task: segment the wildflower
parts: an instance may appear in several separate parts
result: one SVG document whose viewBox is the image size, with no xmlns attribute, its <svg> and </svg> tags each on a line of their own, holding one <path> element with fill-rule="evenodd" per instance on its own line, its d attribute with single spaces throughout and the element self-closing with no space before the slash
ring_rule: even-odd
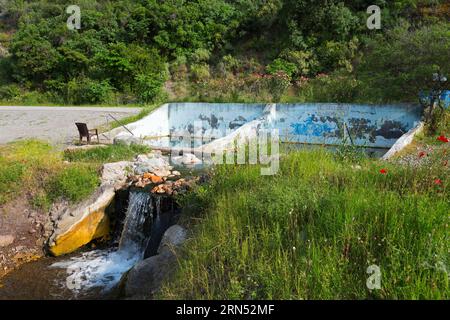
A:
<svg viewBox="0 0 450 320">
<path fill-rule="evenodd" d="M 382 174 L 387 174 L 387 170 L 385 169 L 381 169 L 379 172 Z"/>
<path fill-rule="evenodd" d="M 420 158 L 422 158 L 428 155 L 427 154 L 425 151 L 420 151 L 422 152 L 419 152 L 418 157 Z"/>
<path fill-rule="evenodd" d="M 438 185 L 442 185 L 442 180 L 440 179 L 435 179 L 434 182 L 434 184 Z"/>
<path fill-rule="evenodd" d="M 448 143 L 450 140 L 446 137 L 443 135 L 442 135 L 438 137 L 437 140 L 442 142 L 444 143 Z"/>
</svg>

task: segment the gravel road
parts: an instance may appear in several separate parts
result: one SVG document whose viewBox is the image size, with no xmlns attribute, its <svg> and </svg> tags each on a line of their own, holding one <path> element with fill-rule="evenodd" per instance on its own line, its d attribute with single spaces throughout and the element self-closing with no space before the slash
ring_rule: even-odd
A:
<svg viewBox="0 0 450 320">
<path fill-rule="evenodd" d="M 88 124 L 88 128 L 96 128 L 109 122 L 115 122 L 107 114 L 112 114 L 115 118 L 120 119 L 139 113 L 140 108 L 108 107 L 38 107 L 0 106 L 0 145 L 17 140 L 33 138 L 45 140 L 57 145 L 63 145 L 71 143 L 74 139 L 78 139 L 78 132 L 74 122 L 84 122 Z"/>
</svg>

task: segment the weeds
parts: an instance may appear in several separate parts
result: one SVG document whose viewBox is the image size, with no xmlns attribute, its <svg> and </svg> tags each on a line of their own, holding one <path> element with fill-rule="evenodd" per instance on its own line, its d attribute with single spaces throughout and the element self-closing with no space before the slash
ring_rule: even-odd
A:
<svg viewBox="0 0 450 320">
<path fill-rule="evenodd" d="M 127 160 L 140 153 L 148 152 L 148 148 L 141 146 L 111 146 L 90 150 L 74 152 L 64 154 L 53 149 L 49 144 L 34 140 L 25 140 L 0 147 L 0 206 L 18 197 L 26 197 L 32 206 L 46 210 L 50 208 L 51 204 L 59 199 L 66 199 L 73 203 L 79 202 L 92 194 L 99 183 L 99 174 L 101 165 L 105 162 Z M 64 160 L 70 160 L 70 163 L 65 163 Z"/>
<path fill-rule="evenodd" d="M 183 299 L 363 299 L 379 298 L 400 299 L 449 299 L 449 272 L 436 266 L 448 266 L 449 260 L 448 250 L 449 172 L 435 167 L 421 169 L 397 166 L 368 159 L 361 161 L 359 169 L 354 169 L 344 162 L 336 162 L 333 154 L 319 150 L 292 153 L 282 160 L 280 170 L 276 176 L 261 177 L 258 166 L 218 166 L 210 185 L 201 187 L 188 199 L 183 200 L 189 207 L 187 223 L 201 218 L 201 224 L 192 224 L 193 238 L 183 250 L 178 272 L 172 281 L 164 286 L 160 298 Z M 373 264 L 379 265 L 382 273 L 382 290 L 370 290 L 366 287 L 367 267 Z M 438 175 L 442 183 L 437 185 L 434 177 Z M 381 174 L 379 169 L 384 169 L 387 174 Z"/>
<path fill-rule="evenodd" d="M 109 145 L 105 147 L 90 149 L 91 150 L 76 151 L 64 152 L 64 159 L 68 161 L 75 162 L 112 162 L 124 160 L 129 160 L 137 154 L 147 153 L 151 150 L 147 146 L 139 145 L 133 145 L 129 146 L 123 145 Z"/>
</svg>

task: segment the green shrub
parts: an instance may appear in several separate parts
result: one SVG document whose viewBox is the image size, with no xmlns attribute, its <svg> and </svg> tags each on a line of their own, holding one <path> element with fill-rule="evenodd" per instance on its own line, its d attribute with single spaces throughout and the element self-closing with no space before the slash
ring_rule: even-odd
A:
<svg viewBox="0 0 450 320">
<path fill-rule="evenodd" d="M 279 71 L 275 73 L 270 77 L 266 79 L 268 86 L 269 92 L 272 94 L 274 102 L 278 102 L 283 95 L 289 87 L 290 85 L 290 80 L 291 80 L 288 74 L 287 74 L 283 71 Z"/>
<path fill-rule="evenodd" d="M 196 49 L 191 56 L 190 60 L 195 64 L 207 63 L 210 58 L 210 54 L 211 55 L 209 50 L 201 48 L 197 49 Z"/>
<path fill-rule="evenodd" d="M 163 92 L 163 86 L 166 79 L 162 76 L 140 74 L 135 77 L 136 82 L 135 84 L 136 88 L 135 90 L 140 102 L 145 103 L 151 103 L 157 100 L 162 98 Z"/>
<path fill-rule="evenodd" d="M 351 74 L 344 72 L 340 73 L 336 73 L 331 75 L 321 75 L 310 81 L 308 85 L 312 87 L 314 101 L 319 102 L 329 102 L 348 103 L 356 101 L 359 97 L 359 90 L 360 82 Z"/>
<path fill-rule="evenodd" d="M 15 84 L 11 84 L 9 85 L 5 85 L 0 87 L 0 100 L 9 101 L 13 100 L 20 96 L 21 94 L 21 90 L 19 86 Z"/>
<path fill-rule="evenodd" d="M 108 81 L 99 81 L 83 77 L 79 77 L 81 78 L 76 78 L 69 81 L 67 89 L 68 102 L 72 104 L 99 104 L 108 102 L 111 98 L 112 92 L 112 88 Z"/>
<path fill-rule="evenodd" d="M 274 75 L 281 71 L 288 75 L 291 80 L 294 74 L 298 72 L 298 68 L 297 68 L 296 64 L 287 61 L 283 59 L 277 58 L 279 59 L 276 59 L 270 64 L 266 67 L 267 72 L 270 74 Z"/>
<path fill-rule="evenodd" d="M 296 66 L 296 70 L 294 75 L 297 77 L 302 76 L 308 76 L 316 73 L 319 66 L 319 63 L 316 58 L 312 51 L 302 51 L 284 50 L 280 56 L 287 61 L 294 64 Z"/>
<path fill-rule="evenodd" d="M 210 70 L 208 65 L 206 64 L 194 64 L 190 66 L 191 78 L 194 82 L 203 82 L 209 79 L 211 75 L 210 74 Z"/>
</svg>

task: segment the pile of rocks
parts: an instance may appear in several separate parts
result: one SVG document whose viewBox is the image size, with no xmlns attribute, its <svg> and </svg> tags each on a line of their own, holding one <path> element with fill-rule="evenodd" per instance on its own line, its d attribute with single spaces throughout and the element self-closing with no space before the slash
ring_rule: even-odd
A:
<svg viewBox="0 0 450 320">
<path fill-rule="evenodd" d="M 157 194 L 176 195 L 182 192 L 188 191 L 199 178 L 190 178 L 192 179 L 181 178 L 181 173 L 173 169 L 169 162 L 168 157 L 162 155 L 162 153 L 158 151 L 153 151 L 152 153 L 138 156 L 134 165 L 134 175 L 130 177 L 131 185 L 138 188 L 144 188 L 151 185 L 151 192 Z"/>
<path fill-rule="evenodd" d="M 182 178 L 178 178 L 181 174 L 177 171 L 169 171 L 170 173 L 166 176 L 160 176 L 150 172 L 147 172 L 140 176 L 136 175 L 131 178 L 133 185 L 138 188 L 144 188 L 150 185 L 152 186 L 150 192 L 157 194 L 176 195 L 180 193 L 184 192 L 192 188 L 195 183 L 198 179 L 198 177 L 193 178 L 189 179 Z"/>
</svg>

